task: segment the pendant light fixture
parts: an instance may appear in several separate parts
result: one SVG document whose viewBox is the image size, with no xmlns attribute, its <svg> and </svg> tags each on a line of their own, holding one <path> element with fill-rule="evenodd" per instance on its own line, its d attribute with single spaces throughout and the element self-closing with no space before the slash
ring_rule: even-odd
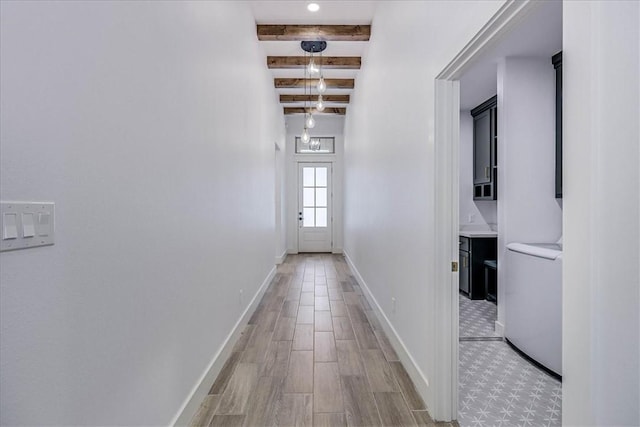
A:
<svg viewBox="0 0 640 427">
<path fill-rule="evenodd" d="M 307 107 L 307 101 L 311 96 L 311 80 L 306 75 L 312 76 L 319 75 L 319 79 L 316 88 L 319 94 L 318 99 L 315 105 L 316 110 L 321 112 L 325 109 L 324 102 L 321 95 L 326 91 L 326 83 L 322 74 L 322 53 L 326 48 L 327 45 L 325 41 L 301 41 L 301 48 L 307 53 L 309 53 L 309 60 L 308 64 L 305 68 L 305 83 L 304 87 L 305 95 L 305 101 L 304 110 L 305 118 L 303 131 L 301 135 L 301 139 L 304 144 L 309 144 L 311 150 L 316 151 L 320 149 L 320 143 L 318 139 L 312 139 L 308 130 L 315 127 L 316 122 L 314 118 L 312 109 Z M 314 53 L 320 53 L 320 62 L 318 67 L 314 59 Z M 309 95 L 307 98 L 307 82 L 309 86 Z"/>
</svg>

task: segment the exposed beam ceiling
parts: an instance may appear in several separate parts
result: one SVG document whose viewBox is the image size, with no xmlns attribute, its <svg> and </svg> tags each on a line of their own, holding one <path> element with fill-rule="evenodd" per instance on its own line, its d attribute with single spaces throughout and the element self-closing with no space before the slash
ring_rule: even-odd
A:
<svg viewBox="0 0 640 427">
<path fill-rule="evenodd" d="M 294 95 L 280 94 L 280 102 L 283 103 L 308 102 L 315 102 L 319 99 L 317 95 Z M 325 102 L 344 103 L 350 103 L 350 95 L 323 95 L 323 99 Z"/>
<path fill-rule="evenodd" d="M 311 41 L 315 40 L 320 41 L 369 41 L 371 30 L 371 25 L 263 25 L 257 24 L 257 33 L 259 41 L 300 41 L 307 40 Z"/>
<path fill-rule="evenodd" d="M 275 77 L 274 82 L 276 88 L 303 88 L 306 86 L 311 85 L 311 87 L 315 87 L 318 83 L 318 79 L 276 78 Z M 354 89 L 354 79 L 325 79 L 325 82 L 328 89 Z"/>
<path fill-rule="evenodd" d="M 309 57 L 299 56 L 267 56 L 267 63 L 269 69 L 302 69 L 308 65 L 309 61 Z M 317 63 L 322 65 L 322 69 L 360 69 L 361 65 L 361 57 L 338 57 L 334 56 L 330 57 L 317 57 L 316 58 Z"/>
<path fill-rule="evenodd" d="M 329 114 L 346 115 L 346 108 L 342 107 L 326 107 L 321 113 L 314 108 L 290 107 L 284 107 L 284 115 L 309 113 L 318 114 Z"/>
</svg>

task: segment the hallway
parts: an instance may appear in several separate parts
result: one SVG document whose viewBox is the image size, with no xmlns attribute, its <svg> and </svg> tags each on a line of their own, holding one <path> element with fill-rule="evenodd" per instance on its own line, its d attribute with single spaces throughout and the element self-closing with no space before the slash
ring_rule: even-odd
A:
<svg viewBox="0 0 640 427">
<path fill-rule="evenodd" d="M 434 425 L 414 387 L 342 256 L 341 255 L 289 255 L 278 271 L 202 405 L 192 421 L 191 426 L 291 426 L 304 425 L 327 426 L 383 426 Z"/>
</svg>

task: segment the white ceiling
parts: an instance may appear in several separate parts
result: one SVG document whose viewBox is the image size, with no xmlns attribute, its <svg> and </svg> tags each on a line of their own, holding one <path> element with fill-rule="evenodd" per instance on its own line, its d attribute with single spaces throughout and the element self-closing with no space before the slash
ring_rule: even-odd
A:
<svg viewBox="0 0 640 427">
<path fill-rule="evenodd" d="M 316 12 L 309 12 L 306 5 L 313 1 L 284 0 L 286 1 L 249 1 L 257 24 L 312 24 L 335 25 L 356 25 L 369 24 L 374 15 L 378 1 L 344 1 L 334 0 L 314 2 L 320 5 L 320 10 Z"/>
<path fill-rule="evenodd" d="M 378 1 L 316 1 L 320 6 L 320 10 L 316 13 L 307 11 L 307 5 L 310 1 L 287 0 L 289 1 L 249 1 L 257 24 L 307 24 L 330 25 L 367 25 L 371 23 Z M 300 48 L 300 42 L 288 41 L 260 41 L 266 56 L 301 56 L 306 53 Z M 329 42 L 323 56 L 363 56 L 368 42 Z M 333 70 L 326 69 L 322 72 L 326 79 L 341 78 L 356 78 L 358 70 Z M 287 70 L 271 69 L 274 78 L 303 78 L 303 70 Z M 304 94 L 304 89 L 275 89 L 280 94 Z M 352 94 L 353 90 L 337 89 L 327 89 L 325 94 L 329 95 L 338 94 Z M 348 105 L 330 103 L 326 102 L 327 107 L 347 107 L 348 114 Z M 304 107 L 303 103 L 286 104 L 287 107 Z M 313 94 L 317 93 L 314 88 Z"/>
<path fill-rule="evenodd" d="M 492 48 L 483 54 L 481 58 L 464 73 L 460 80 L 460 89 L 461 93 L 460 106 L 461 110 L 469 110 L 480 104 L 497 93 L 497 63 L 501 58 L 510 57 L 539 57 L 548 58 L 551 67 L 551 56 L 558 52 L 562 49 L 562 2 L 558 0 L 538 2 L 538 7 L 510 31 Z"/>
</svg>

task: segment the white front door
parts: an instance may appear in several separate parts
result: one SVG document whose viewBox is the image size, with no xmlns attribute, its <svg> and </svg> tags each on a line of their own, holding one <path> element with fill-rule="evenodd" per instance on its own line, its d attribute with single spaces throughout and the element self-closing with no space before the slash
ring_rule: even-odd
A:
<svg viewBox="0 0 640 427">
<path fill-rule="evenodd" d="M 298 252 L 332 252 L 332 211 L 331 207 L 332 191 L 331 181 L 332 169 L 331 163 L 298 163 L 298 219 L 299 223 L 298 242 Z"/>
</svg>

